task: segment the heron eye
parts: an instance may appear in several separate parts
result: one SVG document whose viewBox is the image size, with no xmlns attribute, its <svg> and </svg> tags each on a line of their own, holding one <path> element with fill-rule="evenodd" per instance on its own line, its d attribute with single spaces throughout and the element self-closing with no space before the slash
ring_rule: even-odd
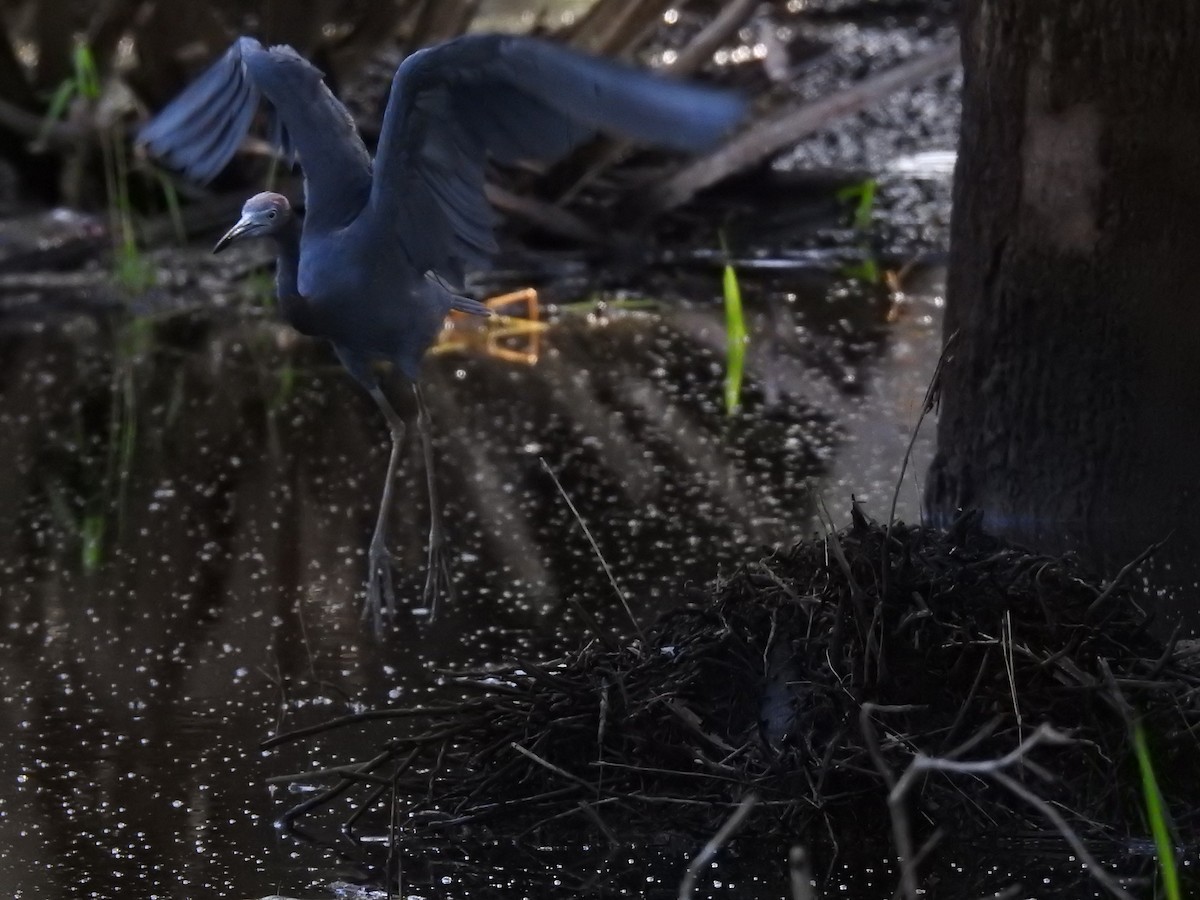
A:
<svg viewBox="0 0 1200 900">
<path fill-rule="evenodd" d="M 276 218 L 277 213 L 276 210 L 270 210 L 268 213 L 268 219 L 272 219 Z"/>
</svg>

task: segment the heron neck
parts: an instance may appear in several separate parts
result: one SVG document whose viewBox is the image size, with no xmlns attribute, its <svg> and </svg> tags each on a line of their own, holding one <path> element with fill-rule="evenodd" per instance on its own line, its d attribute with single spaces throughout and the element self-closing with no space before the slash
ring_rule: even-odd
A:
<svg viewBox="0 0 1200 900">
<path fill-rule="evenodd" d="M 276 289 L 278 297 L 299 296 L 298 279 L 301 228 L 297 218 L 293 217 L 274 236 L 277 252 Z"/>
</svg>

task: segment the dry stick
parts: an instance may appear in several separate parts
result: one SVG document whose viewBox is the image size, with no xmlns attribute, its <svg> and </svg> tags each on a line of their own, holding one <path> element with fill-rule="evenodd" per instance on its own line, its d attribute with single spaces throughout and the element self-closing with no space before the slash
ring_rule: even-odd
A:
<svg viewBox="0 0 1200 900">
<path fill-rule="evenodd" d="M 346 778 L 327 789 L 287 810 L 277 821 L 278 826 L 286 832 L 291 833 L 295 822 L 310 811 L 331 802 L 343 794 L 356 783 L 354 780 Z"/>
<path fill-rule="evenodd" d="M 1122 900 L 1133 900 L 1092 856 L 1080 838 L 1054 808 L 1002 771 L 1015 765 L 1022 765 L 1045 778 L 1046 773 L 1025 759 L 1033 749 L 1043 743 L 1062 745 L 1074 743 L 1073 739 L 1044 723 L 1013 750 L 1003 756 L 989 760 L 967 761 L 931 757 L 919 752 L 889 793 L 888 802 L 894 828 L 898 820 L 902 821 L 907 848 L 906 852 L 911 853 L 911 838 L 903 805 L 908 792 L 915 781 L 931 771 L 955 774 L 970 774 L 990 777 L 1038 810 L 1059 832 L 1086 866 L 1097 882 Z M 919 894 L 915 871 L 908 859 L 901 859 L 901 883 L 906 900 L 916 900 Z M 899 854 L 900 836 L 898 831 L 897 842 Z"/>
<path fill-rule="evenodd" d="M 1106 600 L 1110 598 L 1117 588 L 1130 574 L 1134 569 L 1164 546 L 1173 537 L 1173 532 L 1161 540 L 1150 545 L 1124 566 L 1120 570 L 1105 589 L 1089 606 L 1085 614 L 1085 619 L 1091 616 Z"/>
<path fill-rule="evenodd" d="M 391 778 L 391 800 L 389 812 L 388 839 L 388 849 L 385 872 L 387 900 L 391 900 L 393 895 L 391 874 L 393 870 L 393 862 L 398 851 L 397 832 L 398 803 L 397 798 L 398 781 L 401 771 L 399 766 Z M 401 895 L 403 890 L 402 883 L 402 873 L 397 870 L 397 896 Z"/>
<path fill-rule="evenodd" d="M 873 713 L 881 707 L 871 703 L 863 703 L 860 708 L 860 727 L 869 756 L 889 789 L 889 811 L 894 842 L 896 846 L 897 858 L 901 873 L 900 888 L 907 900 L 915 900 L 920 892 L 916 876 L 915 856 L 907 814 L 902 804 L 890 801 L 897 789 L 897 779 L 884 758 L 871 719 Z"/>
<path fill-rule="evenodd" d="M 576 800 L 576 806 L 537 821 L 514 837 L 519 840 L 541 829 L 554 822 L 583 812 L 604 836 L 610 847 L 617 848 L 621 846 L 621 842 L 602 819 L 594 807 L 622 802 L 622 798 L 614 796 L 595 801 Z"/>
<path fill-rule="evenodd" d="M 762 162 L 776 152 L 793 145 L 803 138 L 846 116 L 857 113 L 884 99 L 897 91 L 956 68 L 960 58 L 958 40 L 953 40 L 918 58 L 904 63 L 831 96 L 780 112 L 759 122 L 726 144 L 678 172 L 651 193 L 646 209 L 651 213 L 659 213 L 679 206 L 708 186 Z"/>
<path fill-rule="evenodd" d="M 423 748 L 415 747 L 406 758 L 399 763 L 393 775 L 392 783 L 375 787 L 363 800 L 358 807 L 341 825 L 341 831 L 346 838 L 353 841 L 354 827 L 359 820 L 390 787 L 393 792 L 392 804 L 397 804 L 395 791 L 401 777 L 410 767 Z"/>
<path fill-rule="evenodd" d="M 944 365 L 959 334 L 957 329 L 945 338 L 923 400 L 921 412 L 914 427 L 905 451 L 890 504 L 881 556 L 881 598 L 886 598 L 888 585 L 888 553 L 898 502 L 898 498 L 917 438 L 926 416 L 936 408 L 940 397 L 941 377 Z"/>
<path fill-rule="evenodd" d="M 543 468 L 548 473 L 589 542 L 602 567 L 636 631 L 643 645 L 646 646 L 646 636 L 632 610 L 623 591 L 618 584 L 613 573 L 592 534 L 554 472 L 544 458 L 539 458 Z"/>
<path fill-rule="evenodd" d="M 915 852 L 912 858 L 912 866 L 914 871 L 918 870 L 925 860 L 939 843 L 945 835 L 944 829 L 939 826 L 932 832 Z M 893 894 L 893 900 L 898 900 L 900 890 L 899 886 Z"/>
<path fill-rule="evenodd" d="M 1159 658 L 1152 667 L 1147 677 L 1151 679 L 1157 679 L 1162 670 L 1175 655 L 1180 637 L 1183 622 L 1179 621 L 1174 627 L 1165 646 L 1163 654 Z"/>
<path fill-rule="evenodd" d="M 988 645 L 984 650 L 980 665 L 966 698 L 960 707 L 953 722 L 944 739 L 943 746 L 947 747 L 951 746 L 954 739 L 968 712 L 969 707 L 973 703 L 983 679 L 990 656 L 992 646 Z"/>
<path fill-rule="evenodd" d="M 344 779 L 348 779 L 370 783 L 386 785 L 390 784 L 390 779 L 368 773 L 359 772 L 357 764 L 352 764 L 271 776 L 265 779 L 265 784 L 288 784 L 300 781 L 312 781 L 335 776 Z"/>
<path fill-rule="evenodd" d="M 831 551 L 849 586 L 852 605 L 851 614 L 857 626 L 856 630 L 863 645 L 863 668 L 859 679 L 864 686 L 869 684 L 868 666 L 875 643 L 874 629 L 874 619 L 867 614 L 866 595 L 856 579 L 842 546 L 832 517 L 822 498 L 818 498 L 822 523 L 828 530 L 825 544 Z M 839 609 L 829 644 L 837 656 L 841 656 L 844 640 L 846 616 Z M 842 673 L 833 668 L 833 659 L 829 659 L 831 667 L 840 682 Z M 880 654 L 876 656 L 877 671 L 883 644 L 879 642 Z"/>
<path fill-rule="evenodd" d="M 523 806 L 531 806 L 536 803 L 558 799 L 572 794 L 579 790 L 576 785 L 570 786 L 498 803 L 487 803 L 472 807 L 457 815 L 443 819 L 429 822 L 429 826 L 446 827 L 453 827 L 482 820 L 486 817 L 496 815 L 507 810 Z"/>
<path fill-rule="evenodd" d="M 551 763 L 533 751 L 526 748 L 517 742 L 510 742 L 510 747 L 561 778 L 568 780 L 589 790 L 593 790 L 594 786 L 583 779 Z"/>
<path fill-rule="evenodd" d="M 1132 896 L 1119 885 L 1116 880 L 1090 853 L 1082 840 L 1054 807 L 1002 771 L 989 772 L 990 777 L 1041 812 L 1044 817 L 1051 822 L 1075 852 L 1082 863 L 1087 866 L 1088 872 L 1094 879 L 1116 897 L 1126 900 L 1133 900 Z"/>
<path fill-rule="evenodd" d="M 1016 682 L 1015 667 L 1016 666 L 1012 628 L 1011 610 L 1006 610 L 1004 619 L 1001 624 L 1001 648 L 1006 671 L 1018 734 L 1020 737 L 1023 727 L 1023 718 L 1019 702 Z"/>
<path fill-rule="evenodd" d="M 690 900 L 694 891 L 696 881 L 702 868 L 707 865 L 738 829 L 757 803 L 759 797 L 753 792 L 747 794 L 719 830 L 705 845 L 689 865 L 681 881 L 678 894 L 679 900 Z"/>
<path fill-rule="evenodd" d="M 865 629 L 870 628 L 865 601 L 865 592 L 855 577 L 849 562 L 837 534 L 836 526 L 823 498 L 818 498 L 819 510 L 822 515 L 823 525 L 828 528 L 827 543 L 850 588 L 851 598 L 854 604 L 854 613 L 859 626 L 860 634 L 866 642 Z"/>
<path fill-rule="evenodd" d="M 890 540 L 892 524 L 895 520 L 895 513 L 898 502 L 898 498 L 917 438 L 925 418 L 937 406 L 941 388 L 941 376 L 945 363 L 959 334 L 957 330 L 946 336 L 923 400 L 921 412 L 908 442 L 890 505 L 885 537 L 885 554 L 887 544 Z"/>
<path fill-rule="evenodd" d="M 620 842 L 615 835 L 608 827 L 594 807 L 608 801 L 602 800 L 592 802 L 581 800 L 577 802 L 577 807 L 587 815 L 605 837 L 611 847 L 617 847 L 621 846 Z M 616 797 L 607 799 L 610 800 L 619 800 Z"/>
<path fill-rule="evenodd" d="M 274 736 L 260 743 L 259 749 L 266 750 L 282 744 L 349 725 L 378 719 L 401 718 L 458 714 L 468 711 L 481 711 L 489 708 L 488 704 L 476 703 L 466 703 L 454 706 L 434 706 L 419 708 L 410 708 L 371 710 L 348 715 L 314 725 L 301 728 Z"/>
<path fill-rule="evenodd" d="M 643 766 L 613 761 L 597 761 L 588 764 L 602 769 L 609 768 L 641 773 L 665 775 L 675 778 L 693 778 L 726 783 L 736 785 L 745 785 L 745 779 L 743 778 L 706 772 L 670 769 L 661 767 Z"/>
<path fill-rule="evenodd" d="M 581 619 L 585 627 L 590 630 L 609 652 L 618 652 L 619 644 L 612 636 L 601 629 L 598 622 L 574 595 L 567 597 L 567 602 Z"/>
</svg>

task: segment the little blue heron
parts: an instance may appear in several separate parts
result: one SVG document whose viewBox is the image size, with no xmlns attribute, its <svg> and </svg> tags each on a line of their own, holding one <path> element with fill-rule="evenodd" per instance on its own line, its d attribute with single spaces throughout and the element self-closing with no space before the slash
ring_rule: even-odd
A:
<svg viewBox="0 0 1200 900">
<path fill-rule="evenodd" d="M 389 360 L 412 383 L 426 471 L 431 517 L 424 600 L 429 603 L 450 586 L 440 509 L 436 496 L 427 409 L 418 381 L 420 363 L 451 309 L 487 316 L 487 307 L 460 293 L 466 271 L 487 265 L 494 251 L 493 216 L 484 193 L 485 162 L 552 161 L 599 132 L 693 153 L 713 145 L 742 117 L 746 104 L 735 93 L 659 77 L 531 37 L 470 34 L 409 55 L 394 74 L 374 163 L 349 114 L 324 83 L 321 72 L 288 46 L 265 47 L 244 36 L 141 130 L 139 140 L 158 158 L 199 182 L 210 181 L 233 156 L 249 129 L 262 97 L 268 102 L 271 141 L 289 158 L 296 152 L 305 179 L 303 221 L 280 193 L 260 193 L 246 202 L 239 220 L 219 241 L 214 252 L 243 237 L 270 236 L 277 247 L 276 289 L 283 318 L 301 333 L 327 339 L 348 371 L 365 387 L 388 421 L 392 443 L 382 500 L 370 548 L 366 609 L 379 629 L 383 610 L 393 615 L 395 598 L 384 533 L 406 424 L 384 395 L 371 363 Z"/>
</svg>

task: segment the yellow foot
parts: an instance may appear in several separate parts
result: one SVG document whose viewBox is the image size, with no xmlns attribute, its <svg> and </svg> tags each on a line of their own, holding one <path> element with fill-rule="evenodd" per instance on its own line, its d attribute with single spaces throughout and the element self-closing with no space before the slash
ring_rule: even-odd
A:
<svg viewBox="0 0 1200 900">
<path fill-rule="evenodd" d="M 519 364 L 535 365 L 540 355 L 540 335 L 548 325 L 540 319 L 540 306 L 537 291 L 531 287 L 486 299 L 483 304 L 497 314 L 486 319 L 457 312 L 451 312 L 432 352 L 445 352 L 473 349 L 492 357 Z"/>
</svg>

